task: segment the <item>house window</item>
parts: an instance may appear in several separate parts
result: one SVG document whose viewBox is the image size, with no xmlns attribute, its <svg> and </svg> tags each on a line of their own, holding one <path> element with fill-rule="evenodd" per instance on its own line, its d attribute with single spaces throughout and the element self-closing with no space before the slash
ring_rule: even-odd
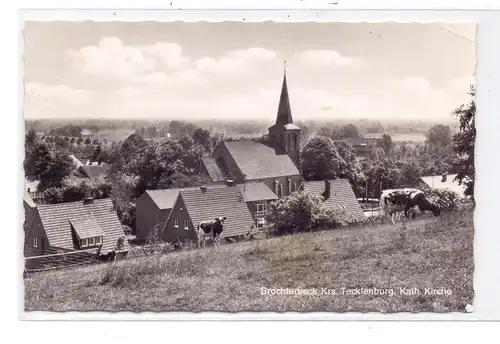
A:
<svg viewBox="0 0 500 344">
<path fill-rule="evenodd" d="M 275 179 L 274 191 L 277 196 L 280 197 L 282 196 L 282 185 L 276 180 Z"/>
<path fill-rule="evenodd" d="M 88 245 L 88 240 L 86 239 L 81 239 L 80 242 L 80 246 L 81 248 L 89 246 Z"/>
<path fill-rule="evenodd" d="M 287 179 L 288 183 L 288 191 L 290 195 L 294 190 L 292 190 L 292 181 L 291 179 Z"/>
<path fill-rule="evenodd" d="M 255 215 L 257 216 L 261 216 L 265 215 L 266 211 L 266 203 L 257 203 L 256 205 L 255 203 L 256 210 Z"/>
<path fill-rule="evenodd" d="M 89 238 L 88 241 L 89 246 L 91 246 L 95 245 L 95 238 Z"/>
<path fill-rule="evenodd" d="M 33 237 L 33 247 L 36 248 L 38 247 L 38 239 L 37 237 Z"/>
<path fill-rule="evenodd" d="M 179 221 L 178 217 L 175 217 L 174 220 L 174 227 L 179 227 Z"/>
<path fill-rule="evenodd" d="M 187 230 L 189 229 L 188 222 L 188 220 L 184 220 L 184 229 Z"/>
<path fill-rule="evenodd" d="M 102 242 L 101 237 L 96 237 L 95 239 L 96 245 L 100 245 Z"/>
<path fill-rule="evenodd" d="M 295 181 L 292 181 L 292 191 L 296 191 L 297 190 L 297 186 Z"/>
</svg>

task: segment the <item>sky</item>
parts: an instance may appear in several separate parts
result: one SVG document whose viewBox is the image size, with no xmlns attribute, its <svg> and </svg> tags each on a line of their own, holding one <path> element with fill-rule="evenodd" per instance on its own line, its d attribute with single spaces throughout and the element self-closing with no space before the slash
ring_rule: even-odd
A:
<svg viewBox="0 0 500 344">
<path fill-rule="evenodd" d="M 338 118 L 448 120 L 453 109 L 470 100 L 469 87 L 475 81 L 475 24 L 427 23 L 328 23 L 160 22 L 61 22 L 26 22 L 24 29 L 24 116 L 29 119 L 55 118 L 174 119 L 188 120 L 227 119 L 273 120 L 276 116 L 285 66 L 293 118 L 297 121 L 310 119 L 331 120 Z"/>
</svg>

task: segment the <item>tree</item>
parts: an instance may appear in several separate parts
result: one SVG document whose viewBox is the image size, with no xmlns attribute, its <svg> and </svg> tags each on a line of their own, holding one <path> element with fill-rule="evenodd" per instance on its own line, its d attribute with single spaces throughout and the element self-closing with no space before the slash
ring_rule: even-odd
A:
<svg viewBox="0 0 500 344">
<path fill-rule="evenodd" d="M 349 123 L 349 124 L 344 125 L 341 130 L 341 137 L 342 139 L 347 138 L 361 138 L 362 136 L 358 127 L 357 127 L 353 124 Z"/>
<path fill-rule="evenodd" d="M 26 177 L 35 176 L 39 177 L 43 173 L 47 170 L 51 160 L 51 152 L 48 147 L 45 143 L 41 143 L 36 145 L 33 147 L 27 146 L 26 155 L 24 162 L 24 168 Z"/>
<path fill-rule="evenodd" d="M 332 140 L 328 138 L 320 136 L 316 136 L 304 145 L 301 155 L 301 165 L 304 177 L 309 180 L 315 180 L 334 179 L 338 177 L 345 167 L 346 163 L 340 155 L 338 150 Z"/>
<path fill-rule="evenodd" d="M 100 160 L 99 161 L 102 151 L 101 145 L 98 145 L 95 150 L 94 152 L 91 160 L 94 162 L 99 162 Z"/>
<path fill-rule="evenodd" d="M 387 134 L 383 134 L 380 144 L 387 156 L 390 156 L 392 152 L 393 144 L 393 142 L 391 136 Z"/>
<path fill-rule="evenodd" d="M 460 185 L 466 185 L 465 195 L 470 196 L 475 203 L 474 194 L 475 167 L 474 163 L 475 151 L 475 140 L 476 136 L 475 119 L 476 108 L 475 99 L 475 87 L 471 84 L 469 93 L 473 99 L 467 104 L 461 106 L 454 110 L 453 114 L 459 121 L 459 132 L 453 135 L 452 141 L 453 143 L 453 151 L 457 153 L 458 157 L 455 164 L 458 168 L 458 172 L 456 179 Z"/>
<path fill-rule="evenodd" d="M 449 126 L 441 125 L 435 125 L 429 129 L 426 138 L 426 143 L 427 151 L 432 154 L 447 155 L 447 148 L 451 147 L 452 139 L 452 134 L 451 130 Z"/>
<path fill-rule="evenodd" d="M 86 144 L 84 145 L 90 145 L 92 142 L 93 141 L 89 138 L 91 137 L 87 137 L 87 138 L 84 143 Z"/>
<path fill-rule="evenodd" d="M 385 153 L 383 149 L 384 148 L 378 147 L 374 147 L 370 153 L 370 159 L 373 160 L 379 160 L 384 158 L 385 157 Z"/>
<path fill-rule="evenodd" d="M 212 147 L 212 142 L 209 131 L 205 129 L 204 129 L 199 128 L 194 131 L 193 136 L 193 141 L 198 144 L 204 147 L 207 152 L 211 151 Z"/>
<path fill-rule="evenodd" d="M 418 161 L 415 159 L 409 159 L 411 160 L 404 161 L 402 165 L 401 172 L 398 183 L 400 185 L 404 185 L 410 183 L 414 181 L 418 178 L 422 176 L 422 170 L 420 166 Z"/>
<path fill-rule="evenodd" d="M 345 164 L 340 163 L 339 177 L 344 177 L 348 178 L 351 185 L 356 195 L 362 195 L 364 190 L 365 184 L 366 179 L 362 169 L 361 165 L 358 160 L 356 155 L 356 151 L 351 144 L 345 141 L 338 140 L 333 142 Z"/>
</svg>

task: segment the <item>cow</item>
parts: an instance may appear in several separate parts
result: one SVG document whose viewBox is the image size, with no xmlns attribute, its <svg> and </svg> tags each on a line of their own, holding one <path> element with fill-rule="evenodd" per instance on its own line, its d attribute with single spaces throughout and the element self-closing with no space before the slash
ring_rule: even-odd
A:
<svg viewBox="0 0 500 344">
<path fill-rule="evenodd" d="M 412 188 L 405 188 L 401 189 L 391 189 L 383 191 L 380 198 L 380 205 L 384 221 L 385 223 L 390 215 L 392 224 L 395 224 L 394 219 L 396 212 L 403 212 L 405 218 L 411 221 L 412 215 L 424 211 L 431 211 L 434 216 L 439 216 L 441 212 L 438 206 L 428 200 L 424 193 L 420 190 Z"/>
<path fill-rule="evenodd" d="M 214 245 L 218 245 L 220 241 L 220 237 L 223 231 L 223 227 L 226 217 L 218 217 L 214 219 L 209 221 L 204 221 L 200 222 L 197 228 L 198 248 L 202 245 L 205 249 L 205 241 L 209 238 L 213 241 Z"/>
</svg>

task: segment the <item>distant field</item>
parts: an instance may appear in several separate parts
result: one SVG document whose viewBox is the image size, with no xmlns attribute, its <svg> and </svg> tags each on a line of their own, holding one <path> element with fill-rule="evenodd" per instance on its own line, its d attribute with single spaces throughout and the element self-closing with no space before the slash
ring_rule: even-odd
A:
<svg viewBox="0 0 500 344">
<path fill-rule="evenodd" d="M 391 135 L 392 140 L 396 142 L 408 141 L 419 142 L 425 142 L 426 138 L 427 137 L 423 134 L 394 134 L 396 135 Z"/>
<path fill-rule="evenodd" d="M 30 311 L 38 310 L 53 311 L 180 311 L 360 311 L 456 311 L 463 312 L 467 304 L 473 304 L 473 223 L 472 212 L 442 214 L 438 219 L 430 217 L 414 221 L 406 231 L 400 231 L 401 226 L 375 226 L 301 234 L 264 240 L 259 240 L 196 250 L 119 261 L 112 270 L 110 263 L 71 270 L 48 273 L 25 280 L 25 310 Z M 319 295 L 262 295 L 262 288 L 317 288 Z M 350 295 L 346 291 L 361 288 L 392 288 L 394 295 Z M 424 295 L 425 288 L 451 291 L 450 295 Z M 406 295 L 403 288 L 419 288 L 421 294 Z"/>
<path fill-rule="evenodd" d="M 426 134 L 421 134 L 415 133 L 417 134 L 390 134 L 392 141 L 395 142 L 411 141 L 416 142 L 425 142 L 426 138 Z M 364 136 L 367 138 L 376 137 L 380 137 L 383 135 L 379 134 L 365 134 Z"/>
</svg>

